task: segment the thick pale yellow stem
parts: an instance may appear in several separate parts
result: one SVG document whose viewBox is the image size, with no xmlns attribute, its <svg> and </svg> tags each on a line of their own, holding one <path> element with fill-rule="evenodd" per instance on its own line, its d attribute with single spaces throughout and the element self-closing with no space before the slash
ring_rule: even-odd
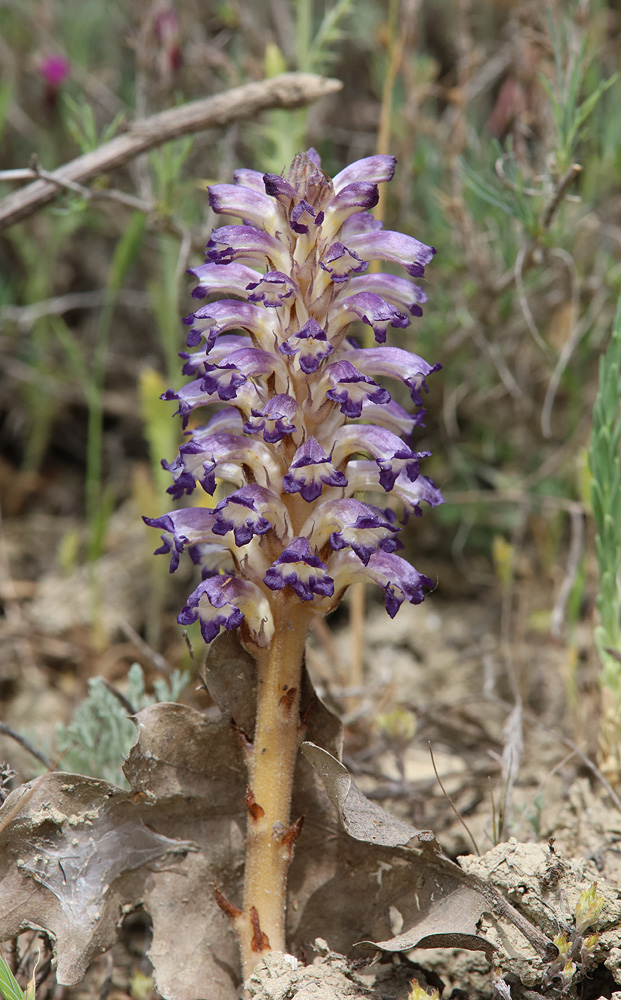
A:
<svg viewBox="0 0 621 1000">
<path fill-rule="evenodd" d="M 248 824 L 243 912 L 234 920 L 240 943 L 244 980 L 251 973 L 262 952 L 269 949 L 285 950 L 285 922 L 287 875 L 294 844 L 300 828 L 290 817 L 293 775 L 300 737 L 299 714 L 301 676 L 306 638 L 312 612 L 296 598 L 278 594 L 274 596 L 273 607 L 276 629 L 270 647 L 258 660 L 257 711 L 254 743 L 248 754 L 248 790 L 246 800 Z"/>
</svg>

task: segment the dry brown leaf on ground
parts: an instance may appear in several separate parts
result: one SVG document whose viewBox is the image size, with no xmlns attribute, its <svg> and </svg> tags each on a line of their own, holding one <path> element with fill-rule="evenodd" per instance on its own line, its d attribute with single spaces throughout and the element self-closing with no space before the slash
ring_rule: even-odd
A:
<svg viewBox="0 0 621 1000">
<path fill-rule="evenodd" d="M 353 845 L 348 852 L 356 858 L 355 871 L 342 866 L 335 871 L 330 882 L 330 895 L 337 905 L 356 912 L 361 938 L 372 938 L 371 943 L 384 950 L 398 952 L 421 946 L 475 949 L 492 954 L 495 946 L 478 932 L 478 924 L 485 912 L 500 912 L 517 927 L 541 956 L 550 953 L 550 940 L 517 912 L 495 888 L 480 878 L 466 874 L 444 854 L 431 831 L 418 831 L 403 821 L 395 818 L 362 794 L 344 766 L 322 748 L 305 743 L 302 750 L 321 776 L 329 796 Z"/>
<path fill-rule="evenodd" d="M 80 981 L 91 959 L 114 943 L 122 912 L 143 905 L 153 920 L 153 937 L 150 953 L 159 990 L 171 1000 L 192 1000 L 205 995 L 205 983 L 209 983 L 209 1000 L 236 1000 L 239 981 L 237 947 L 230 925 L 217 906 L 213 894 L 214 883 L 233 896 L 239 885 L 243 856 L 243 766 L 240 749 L 227 722 L 206 721 L 201 714 L 185 706 L 163 703 L 144 710 L 137 716 L 138 736 L 126 766 L 132 791 L 127 793 L 106 782 L 58 772 L 37 779 L 37 788 L 18 812 L 19 800 L 29 794 L 28 784 L 9 795 L 0 812 L 9 819 L 0 837 L 0 940 L 8 940 L 26 926 L 46 929 L 55 941 L 59 983 L 71 985 Z"/>
</svg>

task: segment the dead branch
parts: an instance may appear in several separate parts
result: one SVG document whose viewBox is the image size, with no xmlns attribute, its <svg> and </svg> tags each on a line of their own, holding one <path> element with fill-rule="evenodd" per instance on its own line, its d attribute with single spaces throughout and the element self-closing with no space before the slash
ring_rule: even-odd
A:
<svg viewBox="0 0 621 1000">
<path fill-rule="evenodd" d="M 305 73 L 285 73 L 270 79 L 249 84 L 163 111 L 148 118 L 129 123 L 124 132 L 98 148 L 73 160 L 54 171 L 48 179 L 41 179 L 5 197 L 0 203 L 0 230 L 25 218 L 53 199 L 59 188 L 82 182 L 120 166 L 147 151 L 181 136 L 255 117 L 262 111 L 272 108 L 295 108 L 306 105 L 338 91 L 342 85 L 340 81 Z"/>
</svg>

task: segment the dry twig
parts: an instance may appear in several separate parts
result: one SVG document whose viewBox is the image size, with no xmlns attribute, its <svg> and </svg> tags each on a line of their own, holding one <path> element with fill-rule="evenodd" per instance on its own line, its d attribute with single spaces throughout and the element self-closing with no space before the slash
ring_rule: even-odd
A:
<svg viewBox="0 0 621 1000">
<path fill-rule="evenodd" d="M 81 156 L 31 184 L 9 195 L 0 202 L 0 230 L 27 217 L 52 200 L 60 187 L 71 187 L 122 165 L 136 158 L 140 154 L 181 136 L 242 120 L 255 118 L 260 112 L 272 108 L 294 108 L 306 105 L 338 91 L 342 86 L 340 81 L 305 73 L 286 73 L 266 80 L 248 84 L 216 95 L 163 111 L 146 119 L 138 120 L 128 125 L 126 131 L 96 149 Z"/>
<path fill-rule="evenodd" d="M 0 733 L 9 737 L 19 744 L 49 770 L 53 770 L 54 766 L 51 760 L 22 735 L 9 726 L 5 723 L 0 721 Z"/>
</svg>

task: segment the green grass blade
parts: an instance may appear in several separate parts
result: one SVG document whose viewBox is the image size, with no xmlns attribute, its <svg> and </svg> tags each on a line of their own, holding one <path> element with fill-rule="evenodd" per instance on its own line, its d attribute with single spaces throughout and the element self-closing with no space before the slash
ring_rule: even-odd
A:
<svg viewBox="0 0 621 1000">
<path fill-rule="evenodd" d="M 25 994 L 20 987 L 12 972 L 3 956 L 0 953 L 0 996 L 5 1000 L 25 1000 Z"/>
</svg>

